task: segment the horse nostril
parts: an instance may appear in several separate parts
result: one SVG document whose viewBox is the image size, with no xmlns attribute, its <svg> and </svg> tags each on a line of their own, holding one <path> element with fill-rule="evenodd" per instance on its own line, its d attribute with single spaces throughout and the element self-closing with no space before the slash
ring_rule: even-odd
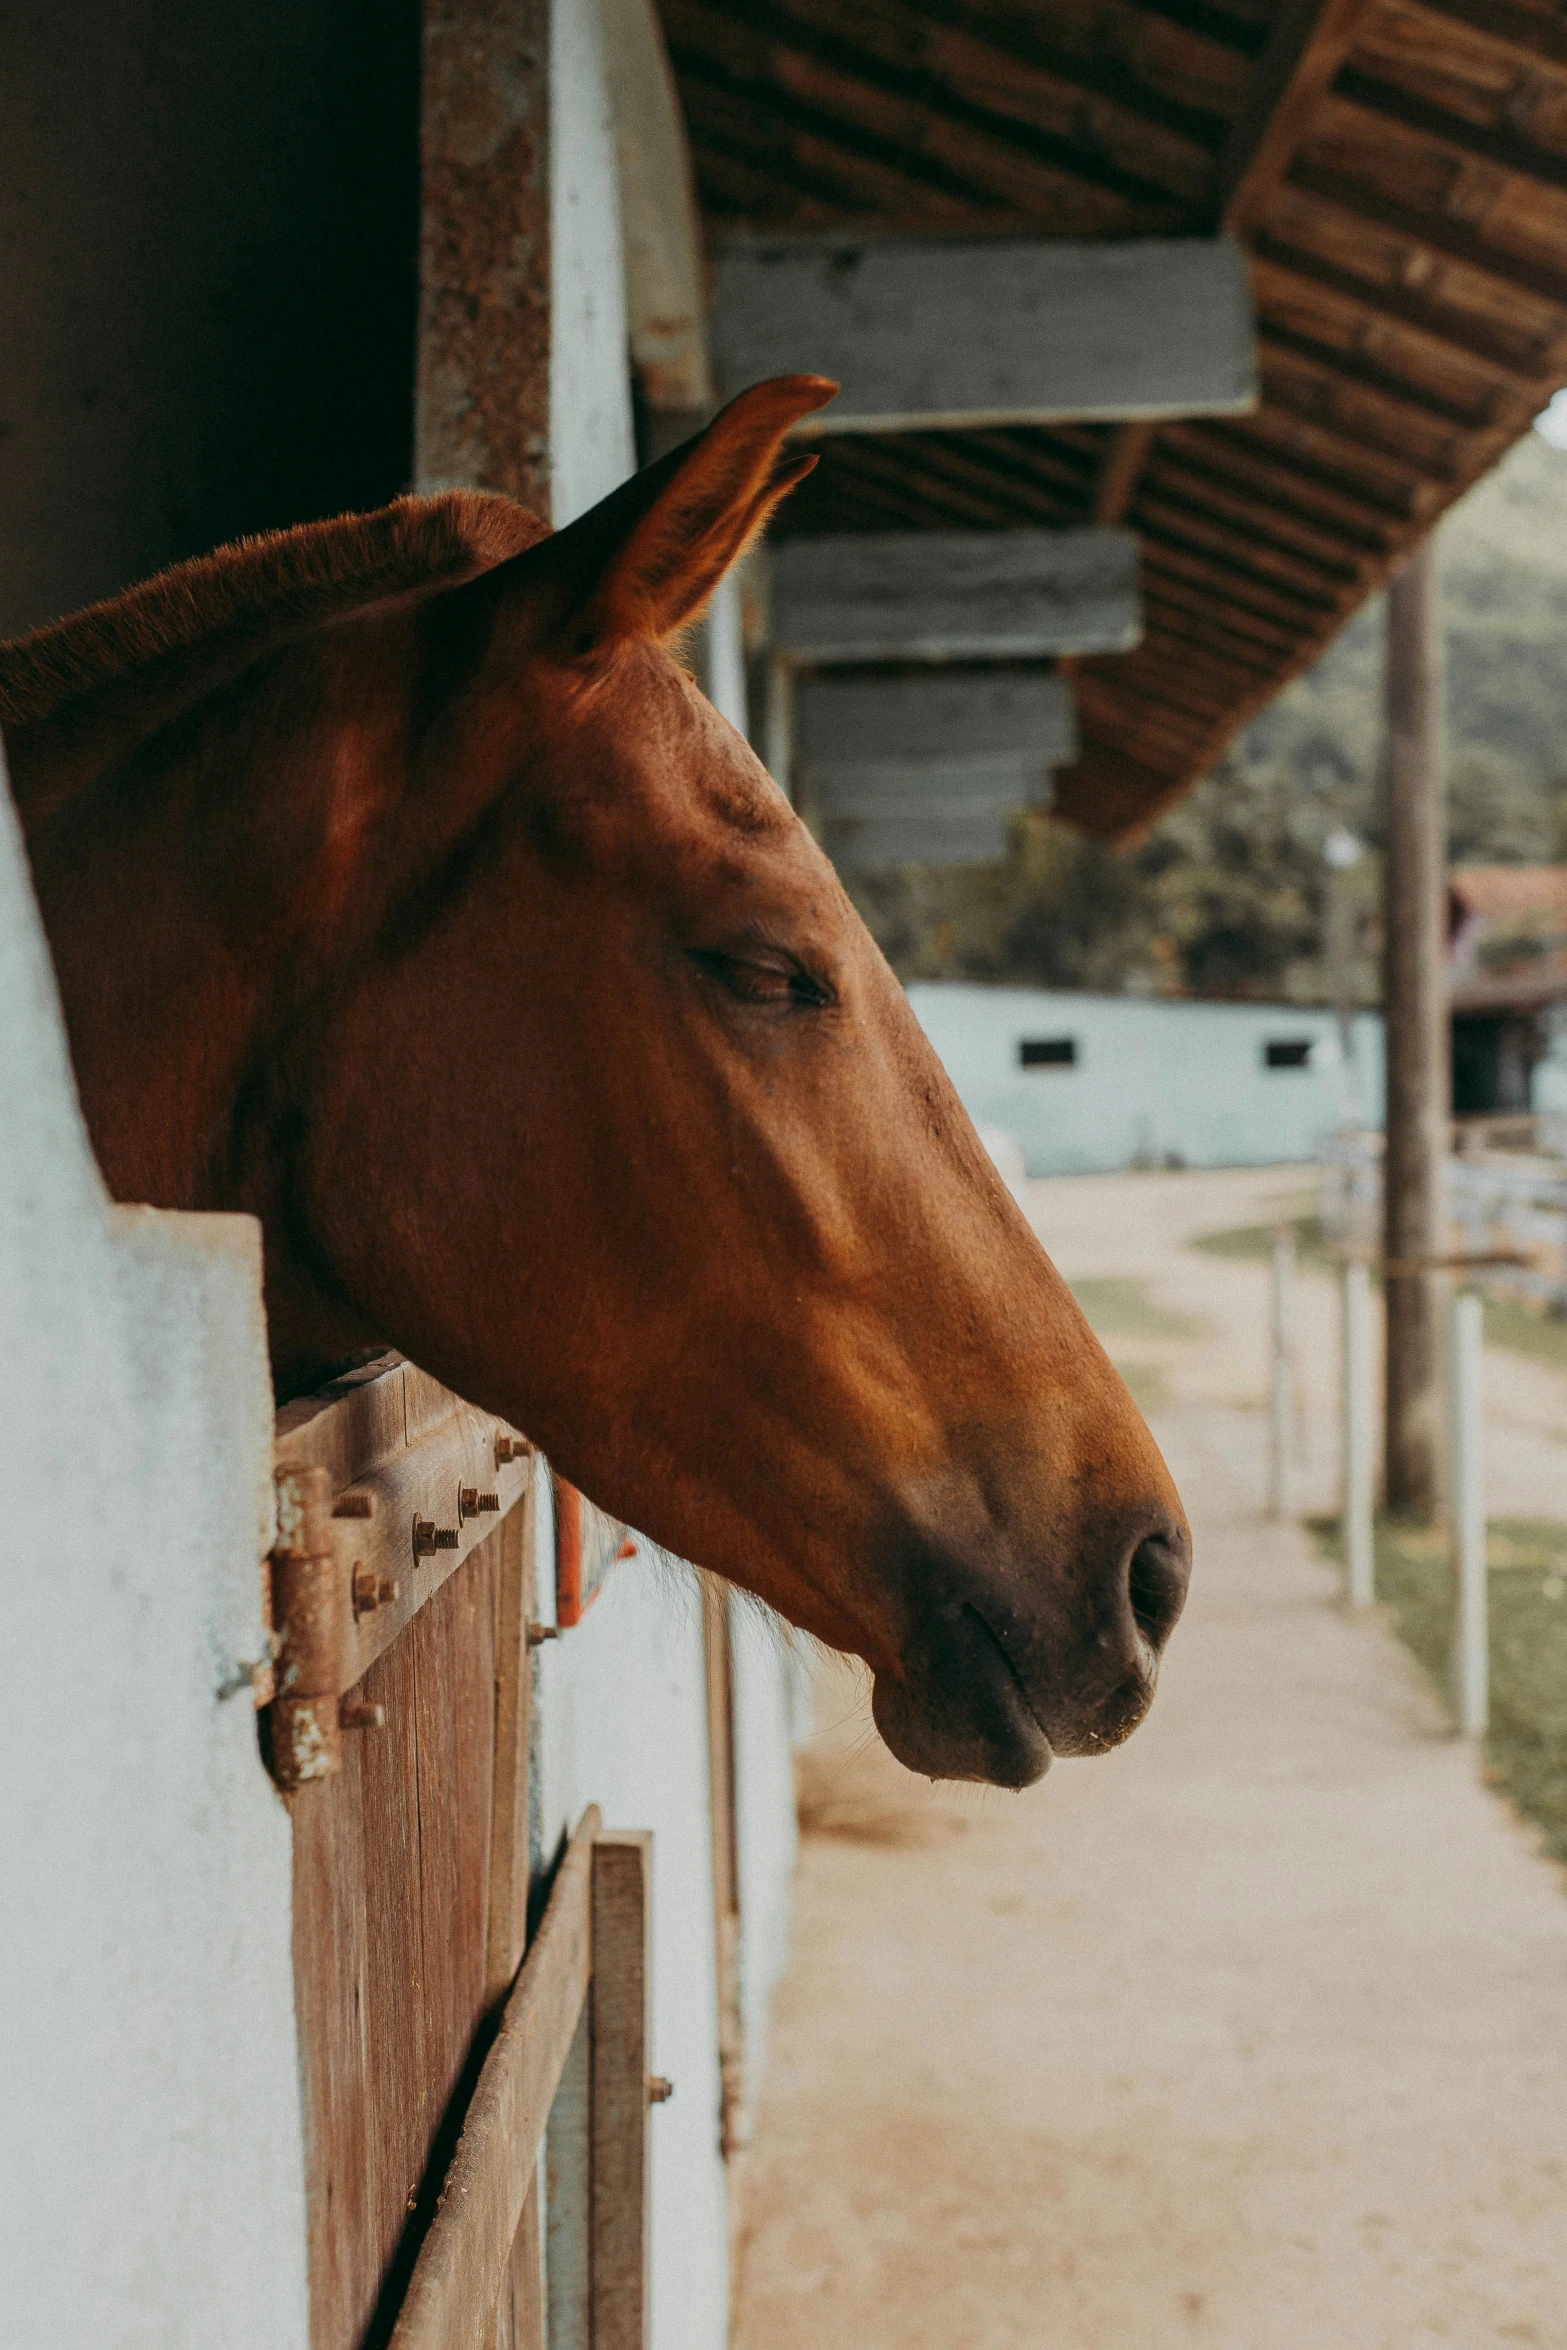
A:
<svg viewBox="0 0 1567 2350">
<path fill-rule="evenodd" d="M 1186 1595 L 1189 1567 L 1184 1544 L 1158 1534 L 1141 1540 L 1131 1554 L 1128 1572 L 1129 1597 L 1134 1619 L 1157 1656 L 1182 1612 Z"/>
</svg>

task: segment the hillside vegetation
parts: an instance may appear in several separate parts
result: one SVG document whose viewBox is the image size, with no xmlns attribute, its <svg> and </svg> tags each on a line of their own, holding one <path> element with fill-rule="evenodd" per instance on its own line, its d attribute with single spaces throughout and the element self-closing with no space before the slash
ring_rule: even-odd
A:
<svg viewBox="0 0 1567 2350">
<path fill-rule="evenodd" d="M 903 977 L 984 979 L 1058 987 L 1318 1001 L 1330 993 L 1322 946 L 1325 836 L 1347 825 L 1372 847 L 1348 881 L 1357 905 L 1352 983 L 1358 1001 L 1376 1002 L 1382 598 L 1355 617 L 1314 669 L 1288 688 L 1182 805 L 1134 851 L 1112 853 L 1038 817 L 1019 820 L 1008 860 L 974 869 L 906 869 L 849 883 L 871 927 Z M 1450 848 L 1455 862 L 1537 863 L 1567 857 L 1567 455 L 1530 433 L 1447 517 L 1440 530 L 1448 660 Z"/>
</svg>

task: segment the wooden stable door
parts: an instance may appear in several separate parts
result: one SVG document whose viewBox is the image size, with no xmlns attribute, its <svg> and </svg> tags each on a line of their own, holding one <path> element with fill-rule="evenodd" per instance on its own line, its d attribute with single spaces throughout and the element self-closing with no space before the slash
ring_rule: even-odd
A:
<svg viewBox="0 0 1567 2350">
<path fill-rule="evenodd" d="M 534 1463 L 526 1443 L 400 1362 L 385 1362 L 279 1415 L 279 1542 L 272 1561 L 276 1665 L 267 1725 L 272 1765 L 288 1797 L 294 1832 L 294 1966 L 305 2113 L 311 2350 L 642 2350 L 646 2339 L 647 1837 L 606 1835 L 590 1811 L 557 1867 L 531 1940 L 527 1833 Z"/>
</svg>

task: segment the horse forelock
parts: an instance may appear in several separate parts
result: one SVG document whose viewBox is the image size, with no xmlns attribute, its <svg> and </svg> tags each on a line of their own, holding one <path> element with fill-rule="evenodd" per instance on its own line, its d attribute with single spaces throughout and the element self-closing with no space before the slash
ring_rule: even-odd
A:
<svg viewBox="0 0 1567 2350">
<path fill-rule="evenodd" d="M 350 616 L 355 610 L 425 587 L 452 584 L 492 568 L 548 536 L 547 526 L 524 508 L 499 494 L 453 491 L 430 497 L 406 497 L 372 513 L 347 515 L 234 542 L 0 647 L 0 723 L 18 727 L 56 716 L 66 705 L 216 638 L 241 637 L 259 654 L 273 640 Z"/>
</svg>

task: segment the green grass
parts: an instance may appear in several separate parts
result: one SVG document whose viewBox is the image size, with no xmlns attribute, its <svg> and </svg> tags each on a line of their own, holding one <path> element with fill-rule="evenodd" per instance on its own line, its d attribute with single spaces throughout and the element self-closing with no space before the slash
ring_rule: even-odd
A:
<svg viewBox="0 0 1567 2350">
<path fill-rule="evenodd" d="M 1488 1297 L 1484 1301 L 1484 1340 L 1487 1345 L 1518 1353 L 1556 1368 L 1567 1368 L 1567 1316 L 1546 1312 L 1518 1300 Z M 1274 1225 L 1248 1225 L 1201 1235 L 1190 1244 L 1203 1253 L 1226 1259 L 1264 1262 L 1271 1259 Z M 1297 1262 L 1303 1271 L 1327 1273 L 1337 1268 L 1315 1212 L 1302 1212 L 1279 1220 L 1295 1232 Z M 1380 1287 L 1380 1277 L 1373 1271 L 1372 1281 Z"/>
<path fill-rule="evenodd" d="M 1489 1528 L 1490 1729 L 1486 1745 L 1491 1777 L 1543 1831 L 1547 1847 L 1557 1860 L 1567 1861 L 1567 1524 L 1525 1520 L 1497 1520 Z M 1387 1608 L 1393 1626 L 1447 1702 L 1453 1613 L 1450 1556 L 1446 1536 L 1386 1518 L 1378 1522 L 1375 1540 L 1376 1596 Z M 1323 1554 L 1342 1564 L 1338 1523 L 1320 1518 L 1311 1527 Z"/>
<path fill-rule="evenodd" d="M 1071 1284 L 1073 1293 L 1095 1333 L 1103 1340 L 1125 1337 L 1157 1337 L 1192 1340 L 1205 1334 L 1206 1325 L 1196 1318 L 1159 1305 L 1150 1295 L 1146 1282 L 1131 1276 L 1106 1275 L 1081 1278 Z"/>
<path fill-rule="evenodd" d="M 1567 1316 L 1534 1308 L 1517 1300 L 1486 1298 L 1484 1302 L 1484 1343 L 1512 1351 L 1557 1368 L 1567 1368 Z"/>
<path fill-rule="evenodd" d="M 1293 1230 L 1298 1263 L 1305 1269 L 1329 1271 L 1334 1262 L 1327 1248 L 1317 1212 L 1313 1209 L 1280 1216 L 1275 1223 L 1237 1227 L 1198 1236 L 1190 1245 L 1198 1251 L 1220 1258 L 1263 1262 L 1271 1260 L 1275 1229 L 1279 1226 Z"/>
</svg>

